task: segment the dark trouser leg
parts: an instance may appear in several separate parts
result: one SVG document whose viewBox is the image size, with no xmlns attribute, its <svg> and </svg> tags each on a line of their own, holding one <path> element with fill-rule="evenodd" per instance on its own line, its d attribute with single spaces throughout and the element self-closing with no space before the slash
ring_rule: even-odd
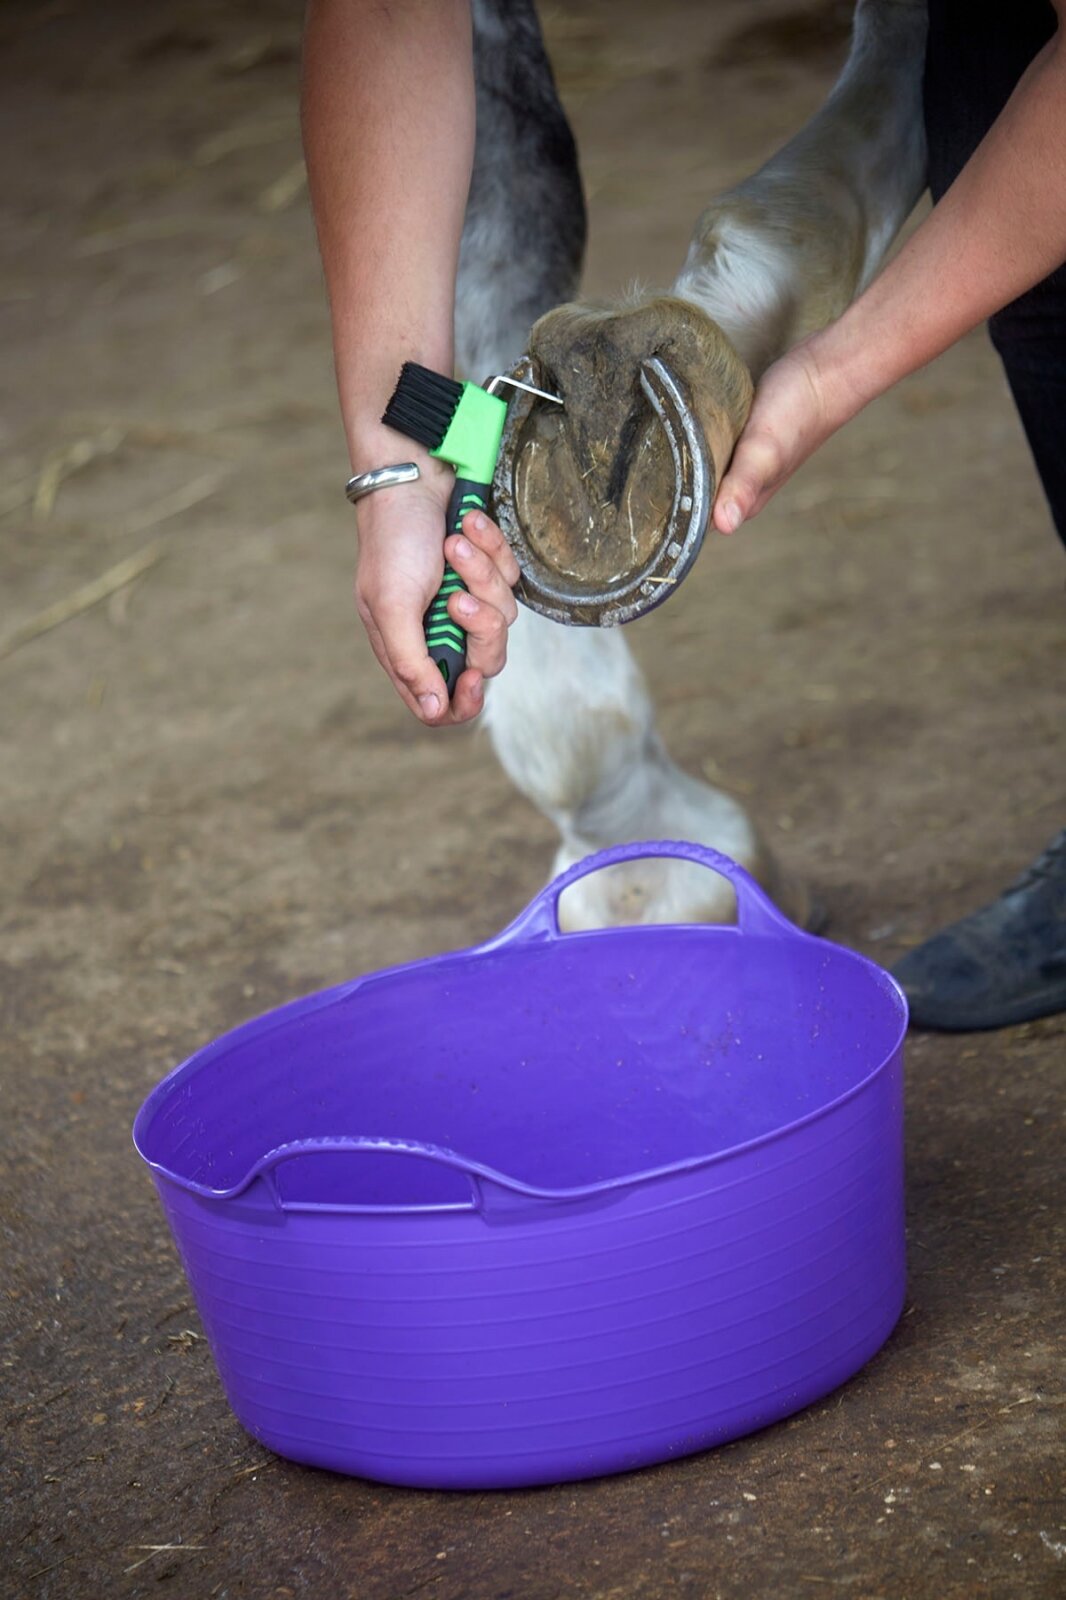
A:
<svg viewBox="0 0 1066 1600">
<path fill-rule="evenodd" d="M 929 0 L 929 29 L 924 87 L 924 105 L 931 193 L 936 201 L 948 189 L 1002 110 L 1023 72 L 1055 32 L 1055 12 L 1046 0 Z M 996 314 L 989 323 L 992 340 L 1001 358 L 1059 535 L 1066 541 L 1066 347 L 1066 265 Z"/>
<path fill-rule="evenodd" d="M 991 320 L 990 330 L 1005 369 L 1016 408 L 1021 419 L 1050 508 L 1052 519 L 1061 539 L 1066 543 L 1066 280 L 1058 290 L 1048 323 L 1048 329 L 1038 348 L 1030 348 L 1025 329 L 1018 326 L 1018 303 Z"/>
<path fill-rule="evenodd" d="M 907 993 L 914 1024 L 954 1031 L 999 1027 L 1066 1010 L 1066 830 L 1002 897 L 939 933 L 898 962 L 893 971 Z M 994 0 L 930 0 L 930 25 L 924 91 L 931 191 L 935 200 L 949 187 L 1005 104 L 1023 71 L 1055 31 L 1055 15 L 1047 0 Z M 990 335 L 1003 363 L 1057 530 L 1066 539 L 1066 268 L 1061 268 L 990 319 Z"/>
</svg>

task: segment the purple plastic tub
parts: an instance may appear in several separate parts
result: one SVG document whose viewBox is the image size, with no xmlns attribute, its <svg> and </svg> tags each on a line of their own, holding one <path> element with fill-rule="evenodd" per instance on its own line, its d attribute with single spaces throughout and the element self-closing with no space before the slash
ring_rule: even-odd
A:
<svg viewBox="0 0 1066 1600">
<path fill-rule="evenodd" d="M 279 1008 L 196 1053 L 152 1092 L 135 1120 L 135 1145 L 152 1170 L 230 1402 L 239 1420 L 262 1444 L 294 1460 L 394 1483 L 444 1489 L 515 1486 L 616 1472 L 707 1448 L 793 1413 L 843 1382 L 874 1354 L 898 1320 L 904 1291 L 901 1074 L 906 1002 L 891 978 L 864 957 L 796 930 L 734 862 L 693 844 L 659 843 L 618 848 L 584 861 L 550 885 L 502 935 L 482 947 L 381 972 Z M 737 891 L 739 926 L 639 927 L 560 935 L 556 912 L 561 890 L 590 871 L 645 856 L 685 857 L 726 875 Z"/>
</svg>

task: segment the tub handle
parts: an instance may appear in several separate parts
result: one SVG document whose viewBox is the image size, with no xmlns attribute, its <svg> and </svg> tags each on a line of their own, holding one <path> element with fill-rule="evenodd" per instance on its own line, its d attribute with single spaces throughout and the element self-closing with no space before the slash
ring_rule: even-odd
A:
<svg viewBox="0 0 1066 1600">
<path fill-rule="evenodd" d="M 706 867 L 727 879 L 733 885 L 737 902 L 738 925 L 741 933 L 774 936 L 809 937 L 780 911 L 748 872 L 729 857 L 710 847 L 686 841 L 663 840 L 636 842 L 613 847 L 593 854 L 578 862 L 551 882 L 501 934 L 494 944 L 516 941 L 562 937 L 557 914 L 560 895 L 569 887 L 590 874 L 624 862 L 653 858 L 681 859 Z"/>
<path fill-rule="evenodd" d="M 289 1142 L 265 1154 L 251 1169 L 241 1188 L 256 1178 L 263 1179 L 276 1206 L 285 1212 L 314 1212 L 410 1215 L 446 1212 L 496 1212 L 539 1197 L 536 1192 L 446 1148 L 409 1140 L 378 1137 L 339 1136 L 311 1138 Z M 468 1199 L 444 1199 L 411 1203 L 393 1202 L 378 1205 L 367 1201 L 305 1201 L 286 1196 L 280 1177 L 285 1164 L 296 1159 L 334 1154 L 412 1157 L 456 1172 L 466 1179 L 469 1191 Z"/>
</svg>

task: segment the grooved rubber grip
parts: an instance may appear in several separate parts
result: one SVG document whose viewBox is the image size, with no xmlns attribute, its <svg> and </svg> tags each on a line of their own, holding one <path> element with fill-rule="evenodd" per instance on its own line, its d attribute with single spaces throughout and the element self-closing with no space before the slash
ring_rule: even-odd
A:
<svg viewBox="0 0 1066 1600">
<path fill-rule="evenodd" d="M 450 595 L 466 588 L 457 572 L 446 562 L 441 586 L 423 618 L 424 635 L 429 655 L 440 671 L 448 688 L 449 698 L 453 695 L 458 678 L 466 666 L 465 633 L 448 613 L 447 602 Z M 464 516 L 471 510 L 487 510 L 489 485 L 468 479 L 456 478 L 449 501 L 446 518 L 446 535 L 460 532 Z"/>
</svg>

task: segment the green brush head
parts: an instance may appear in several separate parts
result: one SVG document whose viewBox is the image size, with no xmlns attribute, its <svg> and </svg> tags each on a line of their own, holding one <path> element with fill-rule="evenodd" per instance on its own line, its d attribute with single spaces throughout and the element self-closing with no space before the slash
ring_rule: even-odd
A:
<svg viewBox="0 0 1066 1600">
<path fill-rule="evenodd" d="M 507 409 L 506 402 L 471 383 L 463 383 L 407 361 L 383 418 L 384 423 L 428 446 L 430 453 L 454 466 L 457 477 L 488 485 L 492 483 Z"/>
<path fill-rule="evenodd" d="M 453 465 L 457 477 L 491 485 L 494 476 L 507 409 L 506 402 L 471 383 L 463 383 L 462 395 L 452 420 L 439 447 L 432 449 L 431 453 Z"/>
</svg>

